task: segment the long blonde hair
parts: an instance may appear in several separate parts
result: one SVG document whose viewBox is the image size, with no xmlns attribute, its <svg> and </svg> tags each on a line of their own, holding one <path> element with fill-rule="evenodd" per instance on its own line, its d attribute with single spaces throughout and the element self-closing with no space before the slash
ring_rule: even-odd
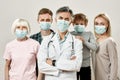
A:
<svg viewBox="0 0 120 80">
<path fill-rule="evenodd" d="M 105 14 L 98 14 L 94 19 L 94 24 L 95 26 L 95 22 L 96 18 L 100 17 L 106 20 L 108 25 L 106 33 L 106 34 L 109 38 L 111 35 L 111 27 L 109 17 Z M 95 28 L 94 26 L 94 31 L 96 38 L 98 38 L 98 34 L 95 32 Z"/>
</svg>

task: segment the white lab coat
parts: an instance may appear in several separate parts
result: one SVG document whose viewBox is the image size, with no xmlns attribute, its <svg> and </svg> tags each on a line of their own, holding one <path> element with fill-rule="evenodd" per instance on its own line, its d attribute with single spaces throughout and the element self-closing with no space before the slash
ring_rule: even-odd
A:
<svg viewBox="0 0 120 80">
<path fill-rule="evenodd" d="M 52 38 L 50 43 L 47 40 L 42 43 L 40 48 L 39 51 L 38 56 L 37 54 L 38 60 L 38 65 L 40 72 L 44 73 L 45 75 L 45 80 L 77 80 L 76 77 L 76 72 L 79 71 L 82 63 L 82 47 L 83 49 L 82 45 L 82 42 L 80 40 L 76 39 L 75 39 L 69 32 L 66 40 L 63 44 L 63 46 L 61 50 L 60 49 L 59 42 L 57 34 L 57 32 L 53 38 Z M 46 63 L 46 58 L 48 58 L 48 57 L 54 60 L 56 60 L 56 66 L 52 66 Z M 72 43 L 74 40 L 74 54 L 71 53 L 72 47 Z M 76 57 L 76 59 L 74 60 L 70 60 L 70 57 L 73 55 L 77 56 Z M 48 43 L 49 43 L 49 47 L 48 48 Z M 63 71 L 64 70 L 66 71 Z"/>
</svg>

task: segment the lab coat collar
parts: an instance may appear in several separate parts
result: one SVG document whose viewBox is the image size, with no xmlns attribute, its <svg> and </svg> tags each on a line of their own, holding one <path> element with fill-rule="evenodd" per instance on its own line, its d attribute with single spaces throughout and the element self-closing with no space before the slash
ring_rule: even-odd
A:
<svg viewBox="0 0 120 80">
<path fill-rule="evenodd" d="M 56 51 L 59 56 L 60 53 L 60 48 L 59 41 L 57 37 L 58 34 L 56 33 L 51 40 L 52 41 Z"/>
<path fill-rule="evenodd" d="M 51 40 L 53 42 L 53 46 L 54 45 L 57 52 L 57 53 L 61 55 L 63 51 L 72 45 L 73 39 L 72 38 L 73 36 L 68 32 L 67 38 L 66 39 L 61 50 L 60 49 L 59 41 L 58 37 L 58 33 L 57 32 Z"/>
<path fill-rule="evenodd" d="M 61 53 L 65 50 L 72 45 L 73 39 L 73 37 L 69 32 L 65 42 L 64 43 L 62 48 Z"/>
<path fill-rule="evenodd" d="M 67 36 L 66 40 L 67 38 L 67 41 L 72 42 L 73 41 L 72 38 L 73 36 L 69 33 L 71 32 L 67 32 L 65 36 L 66 38 Z M 51 40 L 52 41 L 56 40 L 59 41 L 59 37 L 58 36 L 59 34 L 57 32 Z"/>
</svg>

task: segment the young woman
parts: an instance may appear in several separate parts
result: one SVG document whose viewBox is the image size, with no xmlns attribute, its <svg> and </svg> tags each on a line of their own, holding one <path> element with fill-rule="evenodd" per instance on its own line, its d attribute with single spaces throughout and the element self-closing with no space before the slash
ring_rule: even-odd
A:
<svg viewBox="0 0 120 80">
<path fill-rule="evenodd" d="M 16 39 L 12 41 L 7 44 L 5 49 L 4 58 L 6 60 L 5 69 L 5 80 L 36 80 L 36 73 L 35 69 L 36 65 L 36 56 L 38 51 L 39 45 L 40 44 L 36 41 L 27 37 L 27 35 L 30 31 L 30 26 L 28 22 L 24 19 L 17 19 L 13 22 L 12 29 L 11 28 L 13 34 L 14 33 L 16 37 Z"/>
<path fill-rule="evenodd" d="M 117 78 L 118 61 L 116 46 L 115 42 L 111 36 L 110 34 L 111 28 L 110 21 L 106 15 L 104 14 L 100 14 L 96 16 L 94 20 L 94 27 L 95 33 L 99 47 L 97 51 L 96 50 L 95 69 L 95 80 L 116 80 Z"/>
</svg>

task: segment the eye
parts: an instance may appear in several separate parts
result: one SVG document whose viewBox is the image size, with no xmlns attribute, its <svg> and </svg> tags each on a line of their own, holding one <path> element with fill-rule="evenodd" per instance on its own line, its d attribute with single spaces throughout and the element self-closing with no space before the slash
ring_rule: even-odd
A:
<svg viewBox="0 0 120 80">
<path fill-rule="evenodd" d="M 96 21 L 94 24 L 95 25 L 99 25 Z"/>
<path fill-rule="evenodd" d="M 46 21 L 43 19 L 39 20 L 42 21 Z"/>
<path fill-rule="evenodd" d="M 64 18 L 60 16 L 59 19 L 62 20 Z"/>
<path fill-rule="evenodd" d="M 104 23 L 100 23 L 100 25 L 106 25 Z"/>
<path fill-rule="evenodd" d="M 80 23 L 80 25 L 85 25 L 82 23 Z"/>
<path fill-rule="evenodd" d="M 23 29 L 27 29 L 26 26 L 22 26 Z"/>
<path fill-rule="evenodd" d="M 69 21 L 69 18 L 65 18 L 66 21 Z"/>
<path fill-rule="evenodd" d="M 50 22 L 51 20 L 50 19 L 46 19 L 46 22 Z"/>
<path fill-rule="evenodd" d="M 17 26 L 16 29 L 20 29 L 20 26 Z"/>
</svg>

